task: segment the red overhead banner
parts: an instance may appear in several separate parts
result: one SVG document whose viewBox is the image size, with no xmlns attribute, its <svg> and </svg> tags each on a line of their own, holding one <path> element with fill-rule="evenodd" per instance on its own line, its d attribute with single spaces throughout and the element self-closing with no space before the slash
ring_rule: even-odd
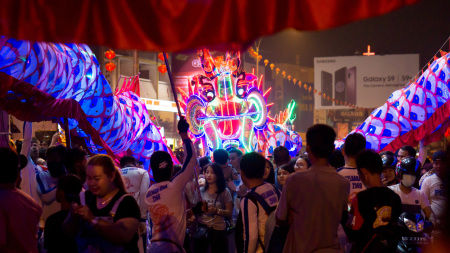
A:
<svg viewBox="0 0 450 253">
<path fill-rule="evenodd" d="M 37 41 L 83 43 L 94 45 L 103 45 L 120 49 L 134 49 L 152 51 L 176 51 L 213 45 L 227 49 L 241 49 L 244 45 L 258 37 L 275 33 L 287 28 L 293 28 L 299 30 L 318 30 L 327 29 L 363 19 L 378 16 L 415 3 L 420 0 L 279 0 L 144 0 L 137 1 L 121 0 L 38 0 L 34 1 L 24 0 L 0 0 L 0 34 L 19 39 Z"/>
</svg>

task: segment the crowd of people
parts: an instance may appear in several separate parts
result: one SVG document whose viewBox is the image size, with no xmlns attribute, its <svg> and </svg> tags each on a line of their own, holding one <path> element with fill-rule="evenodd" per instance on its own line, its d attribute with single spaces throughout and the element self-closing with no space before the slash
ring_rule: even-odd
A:
<svg viewBox="0 0 450 253">
<path fill-rule="evenodd" d="M 198 157 L 195 148 L 188 135 L 189 124 L 182 118 L 177 127 L 184 146 L 183 164 L 174 166 L 171 154 L 161 151 L 154 152 L 150 159 L 150 168 L 143 168 L 133 156 L 123 156 L 118 162 L 106 155 L 99 154 L 90 157 L 80 148 L 69 149 L 53 141 L 40 146 L 32 137 L 31 123 L 25 123 L 23 141 L 20 147 L 0 148 L 0 159 L 3 163 L 0 181 L 0 252 L 268 252 L 396 252 L 399 242 L 405 239 L 399 220 L 406 213 L 422 217 L 433 228 L 429 236 L 434 240 L 439 240 L 445 230 L 446 196 L 445 179 L 447 175 L 446 154 L 443 150 L 434 153 L 430 162 L 421 142 L 418 159 L 414 147 L 405 146 L 394 152 L 379 153 L 367 148 L 364 136 L 356 133 L 348 135 L 339 152 L 335 151 L 335 131 L 327 125 L 313 125 L 306 133 L 306 151 L 292 159 L 287 148 L 280 146 L 274 149 L 273 156 L 267 157 L 255 152 L 243 154 L 238 148 L 214 150 L 212 157 Z"/>
</svg>

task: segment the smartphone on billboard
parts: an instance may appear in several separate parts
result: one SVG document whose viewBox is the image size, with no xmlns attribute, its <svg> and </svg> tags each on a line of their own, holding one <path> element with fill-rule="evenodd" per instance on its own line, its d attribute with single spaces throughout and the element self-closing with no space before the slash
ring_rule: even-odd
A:
<svg viewBox="0 0 450 253">
<path fill-rule="evenodd" d="M 332 74 L 325 71 L 321 71 L 321 92 L 326 94 L 328 96 L 332 97 Z M 330 100 L 328 100 L 322 96 L 321 101 L 321 105 L 324 106 L 331 106 L 332 104 L 331 98 Z"/>
<path fill-rule="evenodd" d="M 357 88 L 356 81 L 356 67 L 352 67 L 348 69 L 347 70 L 347 81 L 346 94 L 346 98 L 348 103 L 356 105 L 356 100 L 357 96 L 356 89 Z"/>
<path fill-rule="evenodd" d="M 348 68 L 344 67 L 340 69 L 339 68 L 336 72 L 335 70 L 335 99 L 339 101 L 345 102 L 346 100 L 346 92 L 347 74 L 347 69 Z"/>
</svg>

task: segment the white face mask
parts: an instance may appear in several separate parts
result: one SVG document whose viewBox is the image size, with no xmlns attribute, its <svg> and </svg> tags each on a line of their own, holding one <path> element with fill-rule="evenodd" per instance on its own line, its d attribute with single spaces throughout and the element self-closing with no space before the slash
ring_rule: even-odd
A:
<svg viewBox="0 0 450 253">
<path fill-rule="evenodd" d="M 407 174 L 404 174 L 401 183 L 402 181 L 402 184 L 406 187 L 410 187 L 414 184 L 416 180 L 416 176 Z"/>
</svg>

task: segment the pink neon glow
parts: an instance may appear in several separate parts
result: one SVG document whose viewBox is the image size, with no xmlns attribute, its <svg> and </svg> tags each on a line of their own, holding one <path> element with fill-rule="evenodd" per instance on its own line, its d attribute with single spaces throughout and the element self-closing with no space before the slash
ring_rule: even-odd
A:
<svg viewBox="0 0 450 253">
<path fill-rule="evenodd" d="M 193 92 L 191 84 L 189 82 L 188 86 L 189 96 L 193 95 Z"/>
<path fill-rule="evenodd" d="M 179 90 L 182 94 L 182 96 L 185 96 L 187 98 L 190 96 L 184 92 L 186 91 L 183 91 L 183 90 L 179 88 Z"/>
<path fill-rule="evenodd" d="M 267 94 L 270 93 L 271 89 L 272 91 L 272 87 L 268 87 L 270 88 L 263 94 L 263 97 L 266 97 Z"/>
<path fill-rule="evenodd" d="M 199 57 L 203 65 L 204 74 L 196 75 L 191 83 L 194 95 L 202 95 L 200 98 L 203 99 L 203 93 L 210 90 L 205 88 L 207 84 L 212 85 L 211 90 L 217 98 L 213 101 L 207 101 L 202 106 L 197 108 L 201 110 L 200 116 L 205 117 L 211 117 L 211 120 L 204 120 L 198 121 L 194 119 L 198 116 L 194 110 L 186 111 L 186 116 L 191 118 L 193 124 L 198 124 L 198 127 L 204 126 L 206 134 L 198 137 L 202 142 L 208 153 L 217 148 L 226 148 L 222 143 L 226 140 L 234 140 L 238 141 L 238 148 L 248 151 L 253 150 L 258 152 L 262 152 L 266 155 L 271 155 L 269 140 L 273 143 L 279 140 L 282 146 L 288 139 L 292 146 L 301 147 L 301 142 L 293 141 L 289 139 L 292 134 L 286 130 L 284 126 L 277 127 L 278 131 L 274 132 L 273 128 L 274 120 L 268 114 L 269 108 L 275 103 L 267 104 L 267 97 L 273 88 L 263 91 L 263 81 L 264 75 L 260 75 L 259 81 L 255 74 L 255 68 L 252 68 L 251 73 L 247 73 L 239 68 L 240 64 L 239 54 L 228 53 L 225 61 L 220 56 L 213 59 L 208 50 L 205 49 L 200 51 Z M 252 103 L 256 103 L 258 108 L 267 108 L 261 112 L 264 120 L 256 121 L 256 117 L 249 117 L 244 120 L 244 114 L 252 107 Z M 236 88 L 245 90 L 245 92 L 236 97 L 237 92 Z M 255 134 L 258 142 L 253 145 L 253 140 L 251 133 Z M 213 146 L 208 148 L 207 141 L 211 141 Z M 185 98 L 186 102 L 191 98 Z M 253 95 L 246 93 L 250 91 Z M 246 131 L 243 135 L 241 131 Z M 226 83 L 229 79 L 230 84 Z M 257 100 L 252 102 L 253 98 Z M 196 88 L 198 84 L 198 91 Z"/>
<path fill-rule="evenodd" d="M 258 87 L 258 89 L 261 89 L 262 79 L 263 81 L 263 76 L 262 74 L 259 80 Z"/>
</svg>

